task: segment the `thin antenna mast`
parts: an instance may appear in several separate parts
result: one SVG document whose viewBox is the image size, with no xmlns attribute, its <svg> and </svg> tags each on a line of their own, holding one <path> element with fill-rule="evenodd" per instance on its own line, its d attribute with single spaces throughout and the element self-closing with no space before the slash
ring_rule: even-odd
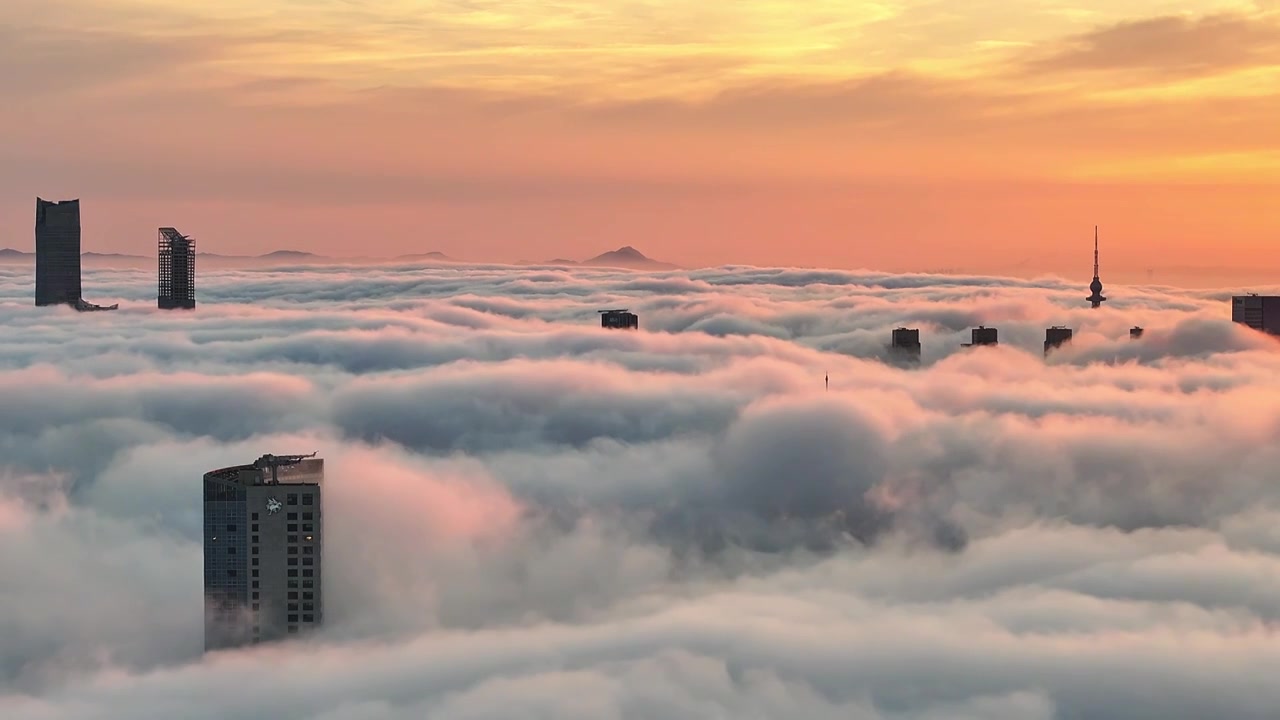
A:
<svg viewBox="0 0 1280 720">
<path fill-rule="evenodd" d="M 1094 275 L 1095 278 L 1100 278 L 1099 246 L 1098 233 L 1098 226 L 1095 224 L 1095 252 Z"/>
</svg>

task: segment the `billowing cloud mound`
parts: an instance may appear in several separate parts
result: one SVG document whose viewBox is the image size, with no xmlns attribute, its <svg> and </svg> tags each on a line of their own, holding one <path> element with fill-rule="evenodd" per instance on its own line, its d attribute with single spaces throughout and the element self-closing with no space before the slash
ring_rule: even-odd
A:
<svg viewBox="0 0 1280 720">
<path fill-rule="evenodd" d="M 1083 309 L 1080 287 L 1059 282 L 742 268 L 648 275 L 535 267 L 324 267 L 204 273 L 196 312 L 156 312 L 147 271 L 91 271 L 85 285 L 120 312 L 88 314 L 32 306 L 28 268 L 0 270 L 0 718 L 713 718 L 1002 719 L 1273 718 L 1279 705 L 1280 537 L 1280 353 L 1275 342 L 1230 324 L 1225 293 L 1113 287 L 1110 308 Z M 262 455 L 315 450 L 327 460 L 326 629 L 298 643 L 203 655 L 200 474 Z M 895 367 L 884 345 L 897 325 L 922 328 L 921 366 Z M 601 331 L 595 309 L 621 305 L 641 315 L 638 333 Z M 1060 323 L 1076 328 L 1075 342 L 1043 358 L 1043 329 Z M 1001 347 L 963 350 L 971 325 L 999 326 Z"/>
</svg>

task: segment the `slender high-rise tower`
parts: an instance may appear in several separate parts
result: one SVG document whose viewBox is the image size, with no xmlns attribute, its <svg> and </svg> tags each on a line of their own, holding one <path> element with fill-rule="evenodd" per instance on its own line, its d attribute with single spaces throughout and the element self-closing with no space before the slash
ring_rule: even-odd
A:
<svg viewBox="0 0 1280 720">
<path fill-rule="evenodd" d="M 81 230 L 79 200 L 49 201 L 37 197 L 35 226 L 36 272 L 35 306 L 43 306 L 64 304 L 77 305 L 81 300 Z"/>
<path fill-rule="evenodd" d="M 195 305 L 195 255 L 194 240 L 179 233 L 175 228 L 162 226 L 159 230 L 158 251 L 158 308 L 163 309 L 193 309 Z"/>
<path fill-rule="evenodd" d="M 1094 265 L 1094 272 L 1093 279 L 1090 285 L 1091 296 L 1085 299 L 1091 303 L 1092 308 L 1099 308 L 1103 302 L 1107 301 L 1107 298 L 1102 295 L 1103 287 L 1100 277 L 1099 245 L 1098 236 L 1098 227 L 1095 225 L 1095 242 Z"/>
</svg>

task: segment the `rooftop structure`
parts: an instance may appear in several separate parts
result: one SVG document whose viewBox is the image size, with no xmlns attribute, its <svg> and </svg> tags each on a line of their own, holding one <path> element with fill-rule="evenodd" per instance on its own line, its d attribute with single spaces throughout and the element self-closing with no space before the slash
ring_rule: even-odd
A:
<svg viewBox="0 0 1280 720">
<path fill-rule="evenodd" d="M 206 651 L 280 640 L 320 626 L 323 616 L 322 552 L 323 524 L 321 488 L 324 474 L 323 460 L 312 455 L 264 455 L 253 463 L 210 471 L 204 475 L 204 590 Z"/>
<path fill-rule="evenodd" d="M 1100 267 L 1099 250 L 1098 229 L 1095 225 L 1095 237 L 1094 270 L 1093 279 L 1089 287 L 1092 295 L 1085 299 L 1090 302 L 1092 308 L 1099 308 L 1103 302 L 1107 301 L 1107 298 L 1102 295 L 1103 289 L 1103 285 L 1100 279 Z"/>
<path fill-rule="evenodd" d="M 616 309 L 612 310 L 602 310 L 598 312 L 601 314 L 601 324 L 602 328 L 611 329 L 638 329 L 638 316 L 625 309 Z"/>
<path fill-rule="evenodd" d="M 1274 296 L 1263 296 L 1252 294 L 1232 297 L 1232 321 L 1273 336 L 1280 336 L 1280 297 Z"/>
<path fill-rule="evenodd" d="M 195 255 L 194 240 L 179 233 L 174 227 L 161 227 L 158 232 L 158 309 L 195 309 Z"/>
<path fill-rule="evenodd" d="M 1055 326 L 1050 328 L 1046 329 L 1046 338 L 1044 344 L 1044 354 L 1047 356 L 1051 351 L 1071 342 L 1073 335 L 1073 330 L 1062 326 Z"/>
<path fill-rule="evenodd" d="M 1137 340 L 1142 338 L 1145 331 L 1141 326 L 1136 326 L 1130 329 L 1130 340 Z"/>
</svg>

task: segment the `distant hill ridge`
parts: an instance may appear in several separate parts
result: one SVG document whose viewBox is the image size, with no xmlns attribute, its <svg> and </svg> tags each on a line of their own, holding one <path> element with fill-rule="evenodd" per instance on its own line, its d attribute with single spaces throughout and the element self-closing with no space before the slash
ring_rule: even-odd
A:
<svg viewBox="0 0 1280 720">
<path fill-rule="evenodd" d="M 517 264 L 528 265 L 548 265 L 594 267 L 602 267 L 649 270 L 666 270 L 679 269 L 678 265 L 656 260 L 645 256 L 642 252 L 631 246 L 624 246 L 619 249 L 602 253 L 586 260 L 578 261 L 562 258 L 557 258 L 543 262 L 521 261 Z"/>
<path fill-rule="evenodd" d="M 272 261 L 302 263 L 331 264 L 369 262 L 374 263 L 431 261 L 436 262 L 462 262 L 439 251 L 398 255 L 390 258 L 363 257 L 359 258 L 330 257 L 306 251 L 283 249 L 257 255 L 226 255 L 209 252 L 198 252 L 197 257 L 211 262 L 238 265 L 252 265 L 257 262 Z M 605 252 L 585 260 L 577 261 L 564 258 L 558 258 L 544 262 L 518 261 L 519 265 L 551 265 L 656 270 L 678 269 L 679 266 L 649 258 L 632 246 L 624 246 L 615 250 Z M 135 264 L 154 261 L 153 257 L 120 253 L 100 253 L 91 251 L 82 253 L 83 260 L 106 262 L 114 261 Z M 4 247 L 0 252 L 0 261 L 17 262 L 21 261 L 34 262 L 35 253 Z"/>
</svg>

